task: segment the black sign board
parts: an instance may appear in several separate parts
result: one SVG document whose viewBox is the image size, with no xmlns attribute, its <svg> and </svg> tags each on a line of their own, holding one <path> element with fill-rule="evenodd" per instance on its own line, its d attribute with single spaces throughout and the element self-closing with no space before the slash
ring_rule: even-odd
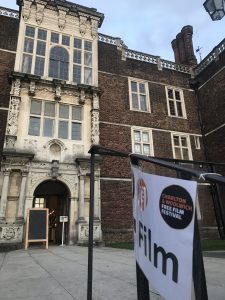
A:
<svg viewBox="0 0 225 300">
<path fill-rule="evenodd" d="M 30 242 L 44 242 L 47 250 L 48 246 L 48 209 L 44 208 L 31 208 L 33 209 L 28 209 L 27 220 L 26 227 L 25 248 L 26 250 L 28 247 Z"/>
</svg>

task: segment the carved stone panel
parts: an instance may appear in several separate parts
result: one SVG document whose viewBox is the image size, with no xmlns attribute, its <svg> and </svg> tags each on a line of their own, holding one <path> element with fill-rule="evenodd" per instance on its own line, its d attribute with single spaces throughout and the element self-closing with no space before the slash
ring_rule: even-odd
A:
<svg viewBox="0 0 225 300">
<path fill-rule="evenodd" d="M 23 227 L 18 225 L 16 226 L 13 224 L 8 224 L 6 225 L 1 225 L 0 228 L 0 242 L 5 243 L 16 242 L 20 242 L 22 241 L 22 237 Z"/>
<path fill-rule="evenodd" d="M 99 144 L 99 111 L 97 110 L 92 110 L 91 117 L 91 140 L 92 144 Z"/>
<path fill-rule="evenodd" d="M 18 119 L 20 104 L 20 97 L 11 96 L 9 107 L 8 117 L 6 131 L 6 135 L 16 136 L 17 134 L 18 123 Z"/>
<path fill-rule="evenodd" d="M 79 223 L 78 226 L 78 242 L 80 243 L 84 243 L 88 241 L 89 231 L 89 226 L 86 222 L 84 223 Z M 94 224 L 93 229 L 93 237 L 94 241 L 100 242 L 101 240 L 101 225 L 100 223 L 98 224 Z"/>
</svg>

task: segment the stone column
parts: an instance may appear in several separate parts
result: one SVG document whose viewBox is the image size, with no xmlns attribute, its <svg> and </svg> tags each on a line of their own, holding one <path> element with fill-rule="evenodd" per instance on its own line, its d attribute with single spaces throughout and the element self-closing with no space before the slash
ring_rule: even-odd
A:
<svg viewBox="0 0 225 300">
<path fill-rule="evenodd" d="M 10 170 L 5 170 L 4 173 L 3 184 L 1 197 L 0 208 L 0 223 L 1 221 L 4 222 L 5 220 L 5 216 L 7 200 L 8 193 L 9 181 L 10 174 Z"/>
<path fill-rule="evenodd" d="M 79 199 L 78 216 L 78 221 L 84 221 L 84 175 L 80 175 L 79 188 Z"/>
<path fill-rule="evenodd" d="M 19 222 L 23 222 L 24 220 L 24 205 L 25 201 L 26 185 L 27 181 L 28 173 L 27 171 L 22 171 L 22 179 L 20 193 L 18 203 L 19 201 L 18 205 L 17 220 Z"/>
<path fill-rule="evenodd" d="M 99 220 L 100 219 L 99 208 L 100 210 L 99 203 L 99 179 L 100 178 L 96 177 L 94 179 L 94 218 L 95 220 Z"/>
</svg>

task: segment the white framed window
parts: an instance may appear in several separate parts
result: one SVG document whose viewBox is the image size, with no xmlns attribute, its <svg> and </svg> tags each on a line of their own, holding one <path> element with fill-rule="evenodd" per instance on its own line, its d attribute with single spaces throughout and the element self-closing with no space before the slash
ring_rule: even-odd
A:
<svg viewBox="0 0 225 300">
<path fill-rule="evenodd" d="M 201 149 L 200 141 L 200 137 L 198 136 L 194 136 L 195 149 L 199 150 L 200 149 Z"/>
<path fill-rule="evenodd" d="M 167 86 L 166 89 L 166 94 L 168 111 L 168 115 L 174 117 L 182 118 L 186 118 L 186 113 L 184 99 L 183 92 L 181 89 Z"/>
<path fill-rule="evenodd" d="M 150 104 L 148 88 L 148 83 L 145 81 L 138 80 L 130 78 L 129 79 L 129 90 L 130 108 L 131 110 L 135 110 L 145 112 L 150 112 Z"/>
<path fill-rule="evenodd" d="M 132 152 L 138 154 L 154 156 L 153 141 L 152 134 L 152 130 L 146 128 L 134 127 L 131 129 L 132 143 Z"/>
<path fill-rule="evenodd" d="M 175 133 L 171 133 L 172 144 L 173 152 L 173 156 L 175 159 L 188 160 L 192 160 L 192 153 L 191 148 L 190 139 L 189 135 L 185 134 Z"/>
<path fill-rule="evenodd" d="M 73 82 L 79 83 L 83 82 L 84 84 L 91 85 L 92 83 L 92 42 L 78 38 L 74 38 L 73 62 Z"/>
<path fill-rule="evenodd" d="M 79 141 L 82 140 L 82 130 L 83 110 L 81 106 L 74 106 L 66 104 L 47 101 L 35 100 L 31 100 L 29 121 L 28 134 L 34 136 L 53 137 L 63 139 L 67 139 Z"/>
<path fill-rule="evenodd" d="M 83 39 L 73 36 L 66 35 L 61 33 L 30 26 L 26 26 L 24 36 L 24 41 L 21 68 L 21 72 L 43 76 L 47 78 L 53 78 L 60 79 L 80 84 L 80 83 L 89 85 L 93 85 L 93 42 L 89 40 Z"/>
</svg>

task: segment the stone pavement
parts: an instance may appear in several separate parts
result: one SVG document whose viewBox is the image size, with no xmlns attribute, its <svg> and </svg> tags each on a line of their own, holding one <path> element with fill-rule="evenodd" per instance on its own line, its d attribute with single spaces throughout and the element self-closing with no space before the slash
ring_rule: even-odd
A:
<svg viewBox="0 0 225 300">
<path fill-rule="evenodd" d="M 87 278 L 87 248 L 75 246 L 51 246 L 49 250 L 34 248 L 30 248 L 30 251 L 19 250 L 7 253 L 0 253 L 0 300 L 70 300 L 74 299 L 79 300 L 84 300 L 88 297 L 86 296 Z M 93 300 L 136 300 L 135 260 L 133 251 L 108 248 L 94 248 L 94 255 L 93 290 Z M 205 257 L 205 265 L 209 295 L 209 299 L 218 300 L 225 300 L 225 258 Z M 152 293 L 151 300 L 161 298 Z"/>
</svg>

